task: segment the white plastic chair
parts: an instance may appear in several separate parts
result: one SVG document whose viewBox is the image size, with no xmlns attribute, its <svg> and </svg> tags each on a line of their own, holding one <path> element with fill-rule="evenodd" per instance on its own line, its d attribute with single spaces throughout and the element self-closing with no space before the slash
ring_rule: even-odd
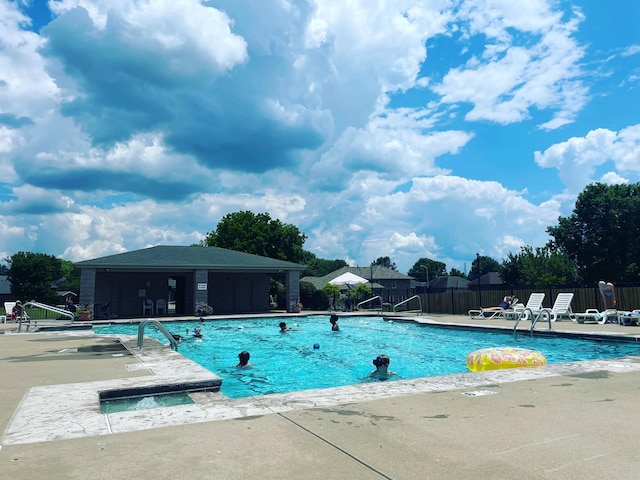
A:
<svg viewBox="0 0 640 480">
<path fill-rule="evenodd" d="M 563 317 L 568 317 L 572 321 L 576 321 L 576 318 L 571 309 L 571 304 L 574 294 L 572 293 L 559 293 L 557 296 L 553 306 L 549 309 L 543 309 L 538 316 L 538 319 L 543 318 L 540 316 L 544 313 L 549 315 L 552 322 L 557 321 Z"/>
<path fill-rule="evenodd" d="M 144 301 L 143 299 L 143 315 L 150 314 L 148 315 L 153 315 L 154 313 L 154 304 L 153 300 L 149 299 L 145 299 Z"/>
<path fill-rule="evenodd" d="M 156 315 L 160 315 L 162 311 L 163 316 L 167 314 L 167 304 L 166 300 L 162 299 L 158 299 L 156 302 Z"/>
</svg>

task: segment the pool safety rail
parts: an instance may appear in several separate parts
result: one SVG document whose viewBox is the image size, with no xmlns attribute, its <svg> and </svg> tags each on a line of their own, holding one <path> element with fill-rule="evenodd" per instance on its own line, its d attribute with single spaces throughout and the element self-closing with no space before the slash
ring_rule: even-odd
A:
<svg viewBox="0 0 640 480">
<path fill-rule="evenodd" d="M 397 307 L 401 306 L 402 305 L 407 304 L 413 300 L 417 299 L 418 301 L 419 309 L 417 310 L 402 310 L 402 312 L 407 313 L 415 313 L 418 315 L 422 313 L 423 311 L 422 306 L 421 299 L 419 295 L 415 295 L 411 297 L 394 305 L 393 308 L 393 312 L 396 313 L 397 311 Z"/>
<path fill-rule="evenodd" d="M 355 307 L 357 311 L 376 311 L 382 314 L 383 305 L 383 301 L 381 296 L 378 295 L 360 302 Z M 372 308 L 375 300 L 378 300 L 379 304 L 378 308 Z M 370 307 L 366 308 L 363 306 L 371 303 Z"/>
<path fill-rule="evenodd" d="M 151 324 L 157 328 L 169 341 L 172 349 L 176 351 L 178 350 L 178 343 L 174 337 L 162 324 L 159 320 L 153 319 L 148 319 L 141 322 L 138 328 L 137 347 L 140 351 L 143 348 L 144 332 L 145 327 L 149 324 Z"/>
<path fill-rule="evenodd" d="M 32 301 L 25 302 L 23 308 L 25 312 L 28 307 L 33 307 L 49 311 L 57 314 L 61 316 L 68 317 L 71 323 L 73 323 L 75 318 L 75 314 L 68 310 L 39 302 L 32 300 Z M 29 327 L 31 323 L 31 317 L 27 316 L 22 316 L 18 319 L 19 323 L 18 331 L 21 332 L 22 324 L 25 323 L 27 332 L 29 331 Z"/>
<path fill-rule="evenodd" d="M 548 321 L 549 328 L 550 332 L 552 330 L 551 321 L 551 313 L 550 309 L 544 309 L 539 312 L 535 315 L 531 308 L 524 308 L 519 314 L 514 325 L 514 339 L 517 338 L 517 328 L 521 320 L 531 319 L 530 335 L 533 337 L 533 332 L 536 324 L 541 318 L 546 317 Z"/>
</svg>

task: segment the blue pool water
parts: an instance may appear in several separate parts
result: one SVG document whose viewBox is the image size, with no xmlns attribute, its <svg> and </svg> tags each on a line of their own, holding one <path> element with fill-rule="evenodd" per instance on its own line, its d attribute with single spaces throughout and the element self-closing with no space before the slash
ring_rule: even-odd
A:
<svg viewBox="0 0 640 480">
<path fill-rule="evenodd" d="M 350 385 L 370 381 L 368 376 L 374 368 L 372 361 L 378 354 L 385 353 L 391 358 L 390 370 L 399 374 L 392 379 L 406 379 L 467 372 L 466 359 L 468 354 L 477 349 L 500 346 L 513 346 L 538 350 L 545 355 L 549 363 L 620 357 L 630 355 L 640 355 L 640 345 L 633 343 L 612 343 L 554 337 L 519 335 L 515 341 L 512 334 L 481 331 L 420 326 L 414 323 L 386 321 L 379 317 L 341 317 L 339 323 L 341 330 L 332 333 L 327 315 L 286 319 L 275 317 L 260 319 L 196 322 L 162 322 L 169 331 L 185 336 L 187 328 L 190 334 L 179 345 L 179 353 L 203 366 L 223 378 L 221 392 L 233 398 L 310 389 Z M 95 333 L 137 334 L 137 324 L 119 324 L 103 327 L 94 327 Z M 251 353 L 250 368 L 236 369 L 238 352 L 246 349 Z M 149 324 L 145 330 L 145 335 L 167 343 L 166 338 Z M 278 323 L 283 320 L 296 331 L 279 333 Z M 196 326 L 202 326 L 203 338 L 197 339 L 191 335 Z"/>
</svg>

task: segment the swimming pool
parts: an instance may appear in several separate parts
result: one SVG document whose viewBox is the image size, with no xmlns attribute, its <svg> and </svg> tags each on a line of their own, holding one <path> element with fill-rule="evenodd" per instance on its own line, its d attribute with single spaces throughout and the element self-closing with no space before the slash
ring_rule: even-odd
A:
<svg viewBox="0 0 640 480">
<path fill-rule="evenodd" d="M 371 381 L 367 376 L 374 368 L 372 361 L 378 354 L 385 353 L 391 358 L 390 370 L 398 373 L 391 379 L 407 379 L 467 372 L 466 359 L 470 352 L 478 349 L 499 346 L 516 346 L 541 351 L 550 363 L 561 363 L 574 361 L 640 355 L 640 345 L 636 343 L 606 342 L 553 337 L 519 335 L 516 339 L 509 333 L 421 326 L 413 322 L 386 321 L 379 317 L 341 317 L 339 323 L 341 331 L 332 332 L 327 315 L 293 318 L 269 317 L 271 318 L 196 322 L 162 322 L 169 331 L 187 337 L 180 343 L 179 353 L 203 366 L 223 378 L 221 392 L 232 398 L 349 385 Z M 94 332 L 101 334 L 137 334 L 138 324 L 116 324 L 104 327 L 94 326 Z M 238 352 L 246 349 L 251 353 L 250 368 L 235 368 L 238 361 Z M 149 325 L 144 334 L 167 344 L 166 338 Z M 296 331 L 279 333 L 278 323 L 283 320 Z M 202 327 L 203 338 L 193 338 L 194 327 Z"/>
</svg>

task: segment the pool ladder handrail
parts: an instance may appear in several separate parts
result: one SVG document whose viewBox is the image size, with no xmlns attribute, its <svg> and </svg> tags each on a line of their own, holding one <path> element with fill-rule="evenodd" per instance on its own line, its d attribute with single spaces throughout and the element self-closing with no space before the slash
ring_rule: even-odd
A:
<svg viewBox="0 0 640 480">
<path fill-rule="evenodd" d="M 59 315 L 69 317 L 70 323 L 74 323 L 75 315 L 68 310 L 38 302 L 34 300 L 24 303 L 23 310 L 26 314 L 26 307 L 34 307 L 39 308 L 50 311 Z M 22 324 L 25 323 L 26 325 L 26 330 L 28 333 L 31 322 L 31 317 L 24 315 L 18 318 L 19 325 L 18 332 L 21 332 Z"/>
<path fill-rule="evenodd" d="M 378 295 L 375 296 L 370 298 L 362 301 L 358 303 L 355 307 L 357 311 L 368 310 L 382 312 L 383 304 L 382 297 Z M 364 309 L 360 307 L 365 304 L 373 301 L 377 299 L 380 300 L 380 307 L 375 309 Z"/>
<path fill-rule="evenodd" d="M 530 317 L 531 319 L 530 335 L 533 336 L 534 329 L 537 322 L 542 316 L 546 315 L 549 323 L 549 330 L 552 330 L 551 321 L 551 312 L 548 308 L 540 310 L 536 316 L 530 307 L 525 307 L 519 314 L 514 326 L 514 339 L 517 338 L 517 328 L 521 320 L 524 318 L 525 320 Z M 530 315 L 525 316 L 526 311 Z"/>
<path fill-rule="evenodd" d="M 178 349 L 178 343 L 171 333 L 165 328 L 159 320 L 155 319 L 148 319 L 141 322 L 138 328 L 137 347 L 138 349 L 142 350 L 143 346 L 144 331 L 145 327 L 149 324 L 153 324 L 160 332 L 164 334 L 167 339 L 169 340 L 172 350 L 177 351 Z"/>
<path fill-rule="evenodd" d="M 397 307 L 404 304 L 409 302 L 412 300 L 417 299 L 419 304 L 419 310 L 407 310 L 402 312 L 405 313 L 410 313 L 414 312 L 417 314 L 419 314 L 423 312 L 421 299 L 419 295 L 415 295 L 411 297 L 398 303 L 393 306 L 393 312 L 396 313 L 396 307 Z"/>
</svg>

